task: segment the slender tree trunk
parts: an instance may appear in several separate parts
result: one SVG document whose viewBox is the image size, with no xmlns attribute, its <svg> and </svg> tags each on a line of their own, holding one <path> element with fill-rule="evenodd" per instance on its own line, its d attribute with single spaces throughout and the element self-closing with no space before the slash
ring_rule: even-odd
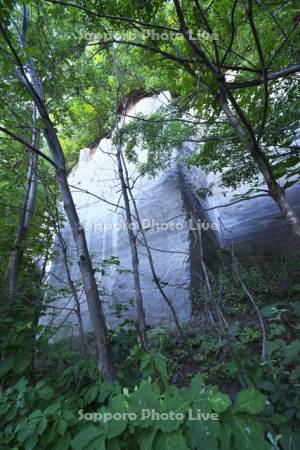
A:
<svg viewBox="0 0 300 450">
<path fill-rule="evenodd" d="M 198 229 L 200 261 L 204 277 L 205 284 L 207 289 L 208 295 L 210 302 L 216 313 L 217 317 L 220 327 L 220 329 L 226 339 L 229 352 L 233 360 L 236 364 L 239 372 L 239 376 L 238 376 L 241 386 L 245 388 L 249 386 L 249 383 L 245 372 L 236 356 L 232 342 L 232 337 L 235 339 L 229 332 L 230 327 L 222 312 L 221 308 L 216 299 L 213 292 L 209 276 L 209 272 L 205 261 L 204 254 L 202 235 L 202 228 Z M 217 326 L 212 313 L 209 309 L 208 311 L 209 315 L 211 321 L 214 326 Z M 192 216 L 196 226 L 195 228 L 197 229 L 197 222 L 194 207 Z"/>
<path fill-rule="evenodd" d="M 52 208 L 49 198 L 49 190 L 46 183 L 42 177 L 42 182 L 44 187 L 46 198 L 46 204 L 49 211 L 53 211 L 52 217 L 53 219 L 53 225 L 57 239 L 58 239 L 63 257 L 64 264 L 66 272 L 67 280 L 69 287 L 74 299 L 74 307 L 78 322 L 80 339 L 83 352 L 85 353 L 88 348 L 85 340 L 83 323 L 81 314 L 80 299 L 71 275 L 71 273 L 67 256 L 67 246 L 61 232 L 60 227 L 59 212 L 56 206 L 55 200 Z"/>
<path fill-rule="evenodd" d="M 227 83 L 217 56 L 217 48 L 215 45 L 217 65 L 196 41 L 191 40 L 179 0 L 173 0 L 181 31 L 185 39 L 190 47 L 206 66 L 213 76 L 219 88 L 218 93 L 213 94 L 216 100 L 221 107 L 239 139 L 246 147 L 264 178 L 267 185 L 269 194 L 277 204 L 283 216 L 286 220 L 292 231 L 295 236 L 300 240 L 300 220 L 286 198 L 285 191 L 280 185 L 273 172 L 272 167 L 258 140 L 252 127 L 235 98 L 230 87 Z M 265 94 L 268 98 L 268 91 L 265 62 L 252 15 L 252 7 L 247 13 L 250 20 L 250 25 L 255 37 L 256 46 L 258 51 L 264 74 L 265 82 Z M 259 136 L 260 138 L 266 122 L 267 114 L 267 102 L 265 101 L 264 116 Z M 203 84 L 203 88 L 207 90 L 207 85 Z"/>
<path fill-rule="evenodd" d="M 63 251 L 64 263 L 66 271 L 68 283 L 75 302 L 75 310 L 78 322 L 79 327 L 79 331 L 81 343 L 84 352 L 86 347 L 85 343 L 84 332 L 83 324 L 81 315 L 80 300 L 76 289 L 73 282 L 70 271 L 67 259 L 66 250 L 66 248 L 63 248 Z"/>
<path fill-rule="evenodd" d="M 32 218 L 34 211 L 36 199 L 37 185 L 37 176 L 36 172 L 38 160 L 37 155 L 33 152 L 29 152 L 29 165 L 26 188 L 17 231 L 13 247 L 9 259 L 8 266 L 5 278 L 9 296 L 12 297 L 17 289 L 17 284 L 23 257 L 23 248 L 25 239 L 26 239 L 28 230 L 31 224 Z M 40 144 L 40 131 L 34 127 L 33 132 L 32 145 L 38 149 Z"/>
<path fill-rule="evenodd" d="M 119 143 L 118 145 L 116 156 L 117 160 L 119 177 L 121 185 L 122 194 L 124 202 L 125 209 L 126 221 L 127 229 L 131 252 L 132 259 L 132 263 L 134 282 L 137 310 L 137 314 L 139 333 L 141 344 L 144 351 L 148 351 L 148 346 L 146 326 L 144 309 L 140 283 L 139 266 L 139 259 L 136 244 L 136 237 L 134 233 L 132 228 L 131 211 L 129 198 L 127 190 L 127 186 L 125 181 L 121 157 L 121 149 Z"/>
<path fill-rule="evenodd" d="M 63 255 L 64 264 L 66 272 L 68 285 L 73 296 L 75 304 L 75 311 L 77 318 L 78 322 L 80 339 L 82 348 L 84 353 L 86 353 L 87 347 L 84 335 L 84 330 L 81 313 L 80 300 L 72 278 L 67 257 L 67 249 L 66 244 L 63 238 L 59 229 L 56 229 L 56 236 L 58 237 Z"/>
<path fill-rule="evenodd" d="M 286 197 L 285 190 L 277 183 L 275 183 L 269 187 L 270 194 L 277 204 L 283 216 L 286 220 L 290 228 L 293 232 L 296 237 L 300 240 L 300 222 L 299 218 L 290 204 Z"/>
<path fill-rule="evenodd" d="M 240 284 L 243 290 L 249 299 L 255 310 L 258 317 L 259 322 L 261 330 L 262 342 L 261 359 L 264 360 L 266 355 L 266 344 L 267 338 L 265 326 L 260 310 L 253 296 L 245 284 L 240 274 L 238 266 L 238 262 L 232 247 L 232 259 L 233 267 L 235 271 Z"/>
<path fill-rule="evenodd" d="M 110 345 L 108 339 L 107 327 L 102 307 L 89 253 L 84 230 L 80 223 L 73 199 L 67 182 L 66 169 L 57 169 L 57 181 L 63 202 L 64 208 L 73 236 L 76 246 L 78 258 L 78 262 L 80 270 L 91 320 L 95 336 L 99 360 L 99 368 L 104 379 L 111 380 L 115 378 L 115 373 L 112 360 Z M 51 149 L 54 143 L 58 142 L 56 135 L 51 134 L 48 138 L 49 148 Z M 59 149 L 55 148 L 55 154 L 52 149 L 53 157 Z M 59 158 L 63 158 L 62 152 Z"/>
<path fill-rule="evenodd" d="M 30 56 L 27 57 L 27 64 L 25 69 L 6 32 L 2 25 L 0 25 L 2 33 L 16 61 L 18 69 L 18 76 L 29 93 L 43 121 L 45 129 L 45 135 L 50 153 L 56 169 L 56 177 L 57 183 L 63 202 L 64 208 L 72 233 L 76 246 L 79 266 L 95 338 L 98 355 L 98 364 L 102 377 L 106 380 L 112 380 L 116 378 L 108 336 L 107 327 L 92 266 L 91 260 L 88 249 L 84 230 L 80 222 L 68 183 L 64 155 L 62 148 L 44 102 L 41 95 L 42 87 L 37 76 L 34 63 Z M 21 38 L 25 42 L 26 31 L 28 26 L 28 13 L 24 5 L 23 24 Z"/>
<path fill-rule="evenodd" d="M 220 104 L 229 122 L 235 131 L 240 141 L 242 141 L 254 160 L 268 187 L 269 194 L 276 203 L 287 222 L 294 235 L 300 240 L 300 221 L 294 210 L 291 206 L 286 197 L 285 190 L 280 185 L 276 179 L 266 156 L 261 149 L 259 144 L 255 138 L 250 142 L 248 136 L 239 119 L 232 111 L 228 104 L 225 100 L 219 100 Z"/>
<path fill-rule="evenodd" d="M 153 259 L 151 251 L 140 219 L 139 213 L 135 199 L 132 191 L 129 186 L 129 177 L 127 168 L 123 153 L 121 153 L 122 162 L 124 167 L 129 194 L 133 205 L 135 214 L 142 237 L 143 244 L 145 247 L 147 252 L 148 258 L 149 263 L 153 279 L 156 285 L 164 300 L 167 304 L 170 309 L 176 326 L 183 340 L 187 339 L 186 338 L 182 329 L 179 322 L 175 309 L 172 302 L 166 294 L 156 273 Z"/>
<path fill-rule="evenodd" d="M 68 183 L 67 179 L 64 155 L 55 131 L 43 104 L 39 105 L 40 114 L 46 124 L 46 137 L 52 158 L 57 167 L 56 172 L 56 178 L 58 186 L 63 202 L 64 208 L 72 233 L 76 246 L 79 266 L 91 320 L 98 352 L 98 364 L 100 372 L 105 380 L 113 380 L 116 376 L 113 364 L 106 323 L 101 303 L 87 244 L 84 230 L 80 222 Z"/>
<path fill-rule="evenodd" d="M 10 296 L 13 295 L 17 288 L 17 281 L 22 262 L 23 254 L 23 244 L 27 234 L 28 229 L 31 223 L 35 205 L 37 188 L 37 162 L 38 164 L 37 154 L 32 151 L 29 154 L 29 166 L 27 178 L 27 184 L 17 232 L 13 249 L 10 256 L 6 276 L 6 285 Z M 32 146 L 38 150 L 40 146 L 40 131 L 37 125 L 37 120 L 39 116 L 38 111 L 33 101 L 33 123 L 34 125 L 32 137 Z M 21 29 L 19 35 L 19 39 L 20 45 L 23 50 L 26 48 L 26 33 L 28 22 L 28 16 L 26 8 L 24 6 L 23 13 L 23 20 Z M 40 84 L 35 76 L 32 81 L 34 87 L 39 94 L 41 94 Z"/>
</svg>

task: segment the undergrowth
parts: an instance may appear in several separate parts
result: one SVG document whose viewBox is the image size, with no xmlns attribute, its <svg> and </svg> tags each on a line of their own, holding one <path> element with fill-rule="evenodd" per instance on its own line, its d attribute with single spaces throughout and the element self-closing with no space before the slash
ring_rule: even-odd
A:
<svg viewBox="0 0 300 450">
<path fill-rule="evenodd" d="M 255 296 L 267 331 L 266 356 L 261 358 L 261 332 L 255 312 L 233 277 L 230 268 L 222 263 L 218 274 L 212 281 L 214 296 L 227 322 L 227 328 L 218 322 L 204 290 L 195 296 L 195 309 L 192 320 L 183 326 L 187 340 L 183 342 L 176 329 L 163 327 L 150 329 L 151 352 L 143 353 L 137 341 L 135 325 L 128 320 L 110 333 L 114 357 L 118 370 L 118 382 L 105 382 L 100 379 L 95 356 L 90 345 L 90 355 L 70 350 L 71 345 L 68 339 L 55 344 L 49 344 L 50 328 L 35 324 L 24 312 L 26 308 L 22 300 L 1 303 L 1 352 L 0 379 L 2 387 L 0 397 L 0 450 L 58 450 L 145 449 L 254 450 L 275 449 L 292 450 L 300 448 L 300 371 L 299 358 L 300 352 L 299 327 L 300 305 L 294 265 L 289 268 L 281 261 L 282 266 L 270 284 L 264 272 L 269 270 L 266 264 L 263 269 L 258 263 L 247 267 L 247 271 L 241 269 L 241 275 Z M 207 313 L 209 307 L 214 315 L 213 324 Z"/>
</svg>

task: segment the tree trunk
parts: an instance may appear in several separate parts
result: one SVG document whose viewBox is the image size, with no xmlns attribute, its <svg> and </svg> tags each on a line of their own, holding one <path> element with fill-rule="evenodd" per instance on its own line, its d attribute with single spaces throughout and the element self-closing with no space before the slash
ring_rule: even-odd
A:
<svg viewBox="0 0 300 450">
<path fill-rule="evenodd" d="M 60 230 L 61 226 L 59 218 L 59 213 L 58 209 L 55 203 L 53 215 L 52 213 L 54 231 L 59 243 L 60 249 L 62 253 L 64 265 L 66 272 L 67 280 L 69 287 L 74 299 L 74 309 L 77 317 L 79 329 L 79 334 L 83 353 L 87 355 L 88 346 L 85 339 L 83 323 L 82 319 L 81 312 L 80 298 L 71 275 L 71 271 L 69 265 L 67 254 L 67 246 L 65 241 Z M 49 191 L 46 183 L 44 179 L 42 179 L 46 197 L 46 206 L 50 212 L 53 210 L 49 201 Z"/>
<path fill-rule="evenodd" d="M 294 234 L 300 241 L 300 221 L 294 210 L 286 198 L 285 190 L 277 183 L 269 187 L 269 191 L 271 196 L 276 202 L 283 216 L 287 222 Z"/>
<path fill-rule="evenodd" d="M 143 244 L 145 247 L 147 252 L 148 258 L 149 263 L 153 279 L 156 285 L 164 300 L 170 309 L 176 326 L 182 339 L 186 340 L 184 333 L 180 325 L 176 312 L 171 300 L 166 294 L 156 273 L 153 259 L 152 255 L 140 218 L 139 213 L 135 199 L 132 191 L 129 186 L 129 178 L 128 171 L 126 165 L 125 158 L 121 152 L 121 156 L 125 171 L 126 178 L 126 182 L 128 187 L 129 194 L 133 205 L 135 214 L 139 227 L 139 231 L 141 232 Z"/>
<path fill-rule="evenodd" d="M 131 212 L 129 199 L 123 171 L 121 156 L 121 149 L 118 147 L 116 155 L 118 165 L 118 169 L 119 177 L 121 184 L 122 195 L 124 200 L 126 219 L 127 230 L 128 234 L 131 252 L 135 291 L 137 310 L 139 333 L 142 347 L 144 351 L 148 351 L 148 347 L 145 316 L 143 302 L 140 283 L 139 266 L 139 259 L 136 244 L 136 237 L 132 229 Z"/>
<path fill-rule="evenodd" d="M 71 276 L 71 271 L 70 273 L 69 265 L 67 259 L 67 252 L 66 248 L 63 243 L 62 245 L 62 249 L 65 269 L 66 271 L 68 283 L 69 287 L 74 299 L 75 305 L 75 311 L 77 318 L 78 322 L 80 339 L 83 352 L 86 353 L 87 348 L 85 339 L 84 334 L 84 330 L 82 318 L 81 314 L 80 299 Z"/>
<path fill-rule="evenodd" d="M 233 113 L 226 100 L 218 100 L 229 122 L 235 131 L 239 140 L 243 142 L 249 152 L 254 160 L 268 187 L 269 194 L 277 204 L 283 216 L 286 220 L 291 230 L 296 237 L 300 240 L 300 220 L 291 206 L 286 197 L 285 190 L 280 186 L 273 173 L 272 168 L 268 161 L 266 156 L 261 149 L 259 144 L 255 138 L 251 141 L 249 139 L 247 133 L 242 126 L 239 118 Z"/>
<path fill-rule="evenodd" d="M 46 137 L 48 145 L 52 158 L 56 165 L 56 178 L 58 186 L 63 202 L 64 208 L 72 233 L 76 246 L 79 266 L 88 307 L 96 342 L 96 346 L 98 351 L 98 366 L 102 376 L 106 380 L 112 380 L 116 378 L 108 336 L 107 327 L 92 266 L 91 260 L 88 249 L 84 230 L 80 222 L 68 183 L 67 178 L 64 155 L 61 146 L 47 112 L 45 107 L 40 98 L 37 102 L 37 106 L 46 126 Z"/>
<path fill-rule="evenodd" d="M 115 379 L 115 373 L 112 361 L 111 351 L 109 342 L 106 323 L 102 307 L 89 253 L 84 230 L 80 223 L 67 180 L 66 172 L 65 168 L 57 170 L 57 181 L 63 202 L 64 208 L 73 236 L 76 246 L 79 266 L 90 316 L 95 336 L 98 353 L 98 360 L 99 368 L 104 379 L 109 380 Z M 50 150 L 53 144 L 58 142 L 56 135 L 52 135 L 47 139 Z M 60 158 L 63 159 L 63 154 L 61 150 Z M 59 150 L 56 147 L 55 154 Z M 54 157 L 54 151 L 52 151 Z"/>
<path fill-rule="evenodd" d="M 91 260 L 88 249 L 84 230 L 80 222 L 68 183 L 64 155 L 62 148 L 42 97 L 42 87 L 37 75 L 33 59 L 29 56 L 27 56 L 26 70 L 3 27 L 2 32 L 5 39 L 15 58 L 18 68 L 18 76 L 31 96 L 34 103 L 45 126 L 45 135 L 50 153 L 56 169 L 56 177 L 57 183 L 63 202 L 64 208 L 72 233 L 76 246 L 79 266 L 95 338 L 98 354 L 98 364 L 101 375 L 106 380 L 112 380 L 116 378 L 108 336 L 107 327 L 92 266 Z M 24 5 L 23 16 L 23 24 L 20 39 L 21 44 L 26 50 L 25 41 L 29 18 L 28 13 Z"/>
<path fill-rule="evenodd" d="M 20 215 L 18 227 L 13 247 L 9 259 L 8 266 L 5 278 L 5 282 L 10 298 L 14 295 L 17 289 L 17 284 L 23 257 L 23 248 L 27 233 L 31 223 L 36 201 L 37 183 L 37 176 L 36 172 L 38 160 L 37 156 L 34 152 L 30 152 L 29 157 L 29 164 L 26 189 L 22 207 Z M 40 132 L 36 127 L 33 130 L 32 146 L 38 149 L 40 144 Z"/>
<path fill-rule="evenodd" d="M 87 347 L 84 334 L 84 330 L 82 318 L 81 313 L 80 299 L 73 280 L 72 278 L 67 256 L 67 247 L 60 230 L 59 227 L 55 226 L 55 232 L 58 239 L 60 243 L 60 247 L 63 254 L 63 259 L 67 277 L 67 280 L 69 287 L 74 299 L 74 307 L 78 322 L 80 339 L 83 352 L 86 354 L 87 352 Z"/>
<path fill-rule="evenodd" d="M 219 88 L 217 94 L 213 88 L 215 98 L 224 112 L 229 122 L 235 131 L 239 139 L 246 147 L 259 169 L 268 187 L 269 194 L 277 204 L 293 233 L 299 239 L 300 237 L 300 221 L 293 209 L 286 198 L 284 190 L 277 181 L 267 157 L 260 145 L 259 141 L 256 137 L 252 124 L 248 120 L 235 98 L 227 82 L 222 70 L 201 47 L 202 46 L 190 39 L 190 36 L 179 0 L 173 0 L 181 31 L 185 39 L 190 47 L 201 60 L 204 65 L 208 68 Z M 256 44 L 263 68 L 265 71 L 264 58 L 258 41 L 258 36 L 256 36 Z M 266 119 L 266 109 L 261 129 L 262 132 Z M 250 15 L 251 28 L 255 27 L 253 20 Z M 205 90 L 209 90 L 206 84 L 201 83 Z M 230 109 L 229 102 L 234 110 L 234 112 Z M 267 78 L 263 82 L 268 83 Z"/>
</svg>

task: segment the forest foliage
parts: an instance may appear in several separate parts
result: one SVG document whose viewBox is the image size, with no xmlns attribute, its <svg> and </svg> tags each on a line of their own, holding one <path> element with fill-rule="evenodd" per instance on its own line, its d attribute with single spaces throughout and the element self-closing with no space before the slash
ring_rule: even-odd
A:
<svg viewBox="0 0 300 450">
<path fill-rule="evenodd" d="M 300 397 L 299 284 L 299 259 L 286 257 L 269 264 L 254 257 L 239 261 L 229 251 L 217 258 L 215 271 L 209 273 L 199 291 L 191 292 L 196 320 L 173 327 L 143 329 L 143 310 L 136 323 L 127 320 L 114 330 L 108 330 L 100 308 L 102 287 L 96 284 L 95 274 L 111 264 L 118 265 L 118 254 L 94 268 L 86 246 L 84 231 L 80 230 L 66 182 L 68 173 L 77 162 L 80 148 L 94 148 L 103 137 L 112 136 L 118 120 L 123 118 L 125 102 L 169 91 L 173 101 L 150 116 L 141 115 L 113 135 L 120 168 L 124 170 L 123 152 L 143 175 L 153 176 L 159 170 L 167 168 L 176 149 L 179 163 L 221 174 L 222 188 L 235 188 L 246 182 L 252 186 L 244 197 L 267 195 L 274 201 L 290 227 L 290 232 L 299 246 L 300 221 L 286 194 L 299 180 L 299 13 L 299 5 L 293 0 L 256 1 L 248 0 L 118 1 L 0 0 L 0 159 L 0 249 L 1 300 L 0 305 L 0 446 L 2 450 L 173 449 L 295 450 L 299 448 Z M 53 345 L 54 327 L 41 325 L 40 320 L 46 313 L 52 293 L 46 281 L 47 267 L 56 255 L 52 241 L 66 219 L 71 224 L 78 252 L 82 278 L 79 283 L 95 313 L 94 332 L 81 337 L 87 348 L 75 351 L 70 338 Z M 81 419 L 78 411 L 92 414 L 137 413 L 137 420 L 115 420 L 100 423 Z M 142 421 L 138 417 L 144 407 L 162 413 L 172 410 L 185 416 L 177 420 Z M 187 420 L 189 409 L 218 415 L 218 419 L 198 422 Z M 137 212 L 125 174 L 120 170 L 124 201 L 128 195 L 131 216 Z M 146 161 L 140 162 L 136 145 L 141 142 L 147 151 Z M 70 280 L 68 291 L 76 297 L 77 284 Z M 153 269 L 154 282 L 163 293 L 163 288 Z M 192 151 L 183 152 L 184 144 L 190 141 Z M 134 237 L 130 236 L 133 263 L 134 259 Z M 211 323 L 207 318 L 210 310 L 215 314 Z M 122 305 L 114 314 L 121 318 Z M 63 203 L 67 218 L 61 213 Z"/>
</svg>

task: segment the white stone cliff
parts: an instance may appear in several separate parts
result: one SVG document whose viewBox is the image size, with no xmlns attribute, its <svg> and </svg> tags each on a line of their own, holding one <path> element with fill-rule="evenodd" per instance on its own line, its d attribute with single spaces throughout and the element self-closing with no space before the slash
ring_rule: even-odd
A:
<svg viewBox="0 0 300 450">
<path fill-rule="evenodd" d="M 203 233 L 204 252 L 208 263 L 213 260 L 215 247 L 227 245 L 233 240 L 238 248 L 270 253 L 275 245 L 279 248 L 288 246 L 290 234 L 274 203 L 269 198 L 260 198 L 239 203 L 225 208 L 213 209 L 204 214 L 204 210 L 216 206 L 229 203 L 232 192 L 225 197 L 216 182 L 212 196 L 204 200 L 197 195 L 199 188 L 206 186 L 218 177 L 211 174 L 206 175 L 198 168 L 187 169 L 174 161 L 168 170 L 160 172 L 155 178 L 139 177 L 134 185 L 134 194 L 137 200 L 140 215 L 144 222 L 145 231 L 152 253 L 157 274 L 163 284 L 166 293 L 172 301 L 180 320 L 189 320 L 192 311 L 191 287 L 195 287 L 201 278 L 198 244 L 195 232 L 189 230 L 189 219 L 193 210 L 199 218 L 206 216 L 210 223 L 216 224 L 217 230 L 210 230 Z M 82 149 L 78 163 L 71 172 L 68 179 L 81 223 L 85 230 L 88 244 L 95 268 L 100 269 L 102 261 L 114 256 L 119 258 L 121 266 L 111 265 L 106 268 L 104 276 L 99 269 L 96 274 L 107 319 L 109 326 L 114 326 L 117 320 L 113 312 L 115 306 L 121 304 L 128 309 L 125 315 L 135 317 L 134 307 L 130 303 L 134 298 L 134 290 L 131 269 L 131 257 L 124 217 L 124 210 L 117 206 L 123 204 L 118 176 L 113 144 L 111 139 L 103 139 L 95 149 Z M 172 314 L 154 283 L 145 249 L 140 243 L 139 249 L 142 291 L 147 323 L 155 324 L 172 322 Z M 57 292 L 58 298 L 49 309 L 49 315 L 43 320 L 53 320 L 58 326 L 64 323 L 72 325 L 76 333 L 77 321 L 76 315 L 72 312 L 73 300 L 70 294 Z M 133 116 L 139 113 L 149 114 L 171 99 L 167 92 L 152 97 L 144 98 L 133 106 L 127 113 Z M 49 270 L 49 283 L 55 290 L 66 286 L 65 268 L 62 256 L 58 254 Z M 72 279 L 79 280 L 79 272 L 75 247 L 69 226 L 66 224 L 61 233 L 67 245 Z M 82 316 L 85 331 L 91 330 L 91 326 L 86 302 L 82 293 L 80 295 Z M 294 187 L 289 194 L 291 200 L 299 212 L 299 187 Z M 134 180 L 138 174 L 133 164 L 127 162 L 130 175 Z M 161 224 L 158 230 L 153 226 L 154 222 Z M 245 192 L 248 186 L 243 186 L 240 191 Z M 140 158 L 144 154 L 140 148 Z"/>
</svg>

